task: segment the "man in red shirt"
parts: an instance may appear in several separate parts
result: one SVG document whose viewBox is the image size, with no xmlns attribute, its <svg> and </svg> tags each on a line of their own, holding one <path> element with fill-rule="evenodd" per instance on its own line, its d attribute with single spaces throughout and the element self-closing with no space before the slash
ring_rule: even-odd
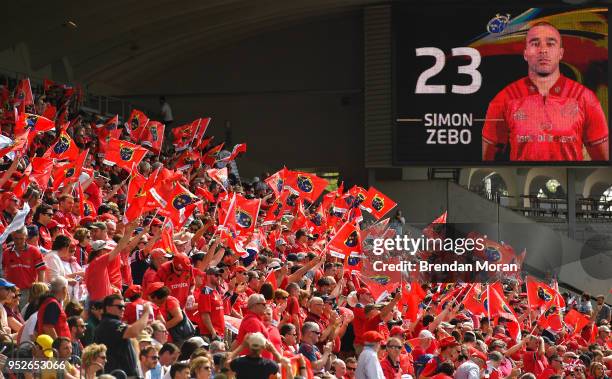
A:
<svg viewBox="0 0 612 379">
<path fill-rule="evenodd" d="M 172 256 L 165 251 L 161 248 L 156 248 L 151 251 L 150 256 L 150 265 L 146 270 L 143 276 L 142 283 L 142 288 L 147 288 L 149 284 L 154 282 L 158 280 L 157 275 L 157 271 L 161 265 L 167 262 Z"/>
<path fill-rule="evenodd" d="M 22 293 L 22 300 L 26 296 L 33 282 L 37 281 L 41 282 L 44 281 L 44 276 L 46 268 L 42 255 L 39 250 L 35 247 L 26 243 L 27 233 L 27 229 L 23 227 L 10 234 L 13 242 L 8 244 L 4 250 L 2 262 L 4 274 L 5 278 L 21 289 Z"/>
<path fill-rule="evenodd" d="M 553 354 L 550 358 L 550 364 L 543 372 L 539 378 L 542 379 L 549 379 L 551 376 L 556 375 L 563 376 L 564 369 L 563 366 L 563 358 L 556 354 Z"/>
<path fill-rule="evenodd" d="M 207 285 L 202 289 L 199 297 L 198 308 L 200 315 L 199 329 L 201 334 L 209 337 L 211 341 L 217 339 L 223 339 L 225 327 L 224 308 L 223 300 L 218 291 L 218 288 L 221 274 L 219 269 L 215 267 L 211 267 L 206 270 L 207 278 Z"/>
<path fill-rule="evenodd" d="M 167 286 L 171 291 L 172 296 L 179 300 L 181 306 L 183 309 L 186 305 L 188 299 L 190 296 L 193 304 L 193 292 L 195 285 L 195 281 L 193 273 L 193 268 L 190 260 L 185 254 L 174 254 L 174 258 L 169 262 L 162 264 L 157 271 L 157 278 Z"/>
<path fill-rule="evenodd" d="M 78 224 L 76 217 L 72 214 L 72 210 L 74 205 L 74 198 L 68 194 L 64 194 L 59 197 L 58 211 L 54 213 L 53 219 L 59 223 L 57 224 L 63 224 L 67 230 L 71 232 L 75 229 Z"/>
<path fill-rule="evenodd" d="M 562 41 L 559 31 L 550 24 L 541 22 L 534 25 L 527 33 L 524 57 L 528 64 L 528 76 L 507 86 L 490 102 L 482 134 L 482 157 L 484 161 L 491 161 L 510 144 L 510 161 L 583 161 L 583 144 L 593 161 L 609 161 L 608 127 L 606 118 L 599 101 L 593 92 L 582 85 L 561 75 L 559 69 L 559 63 L 564 53 Z"/>
<path fill-rule="evenodd" d="M 365 312 L 365 305 L 372 303 L 374 303 L 374 299 L 371 293 L 368 289 L 364 287 L 357 290 L 357 296 L 358 302 L 354 308 L 352 308 L 354 314 L 354 318 L 353 327 L 355 336 L 354 343 L 354 347 L 357 355 L 359 355 L 363 348 L 363 334 L 366 330 L 366 324 L 367 318 Z"/>
<path fill-rule="evenodd" d="M 261 332 L 269 340 L 269 335 L 266 327 L 262 319 L 266 309 L 266 301 L 263 295 L 259 294 L 254 294 L 249 297 L 247 303 L 248 310 L 240 325 L 238 335 L 232 347 L 234 349 L 242 344 L 243 341 L 247 334 L 258 332 Z M 267 352 L 267 354 L 263 354 L 264 358 L 272 359 L 272 355 Z M 240 354 L 248 354 L 247 350 L 245 350 Z"/>
<path fill-rule="evenodd" d="M 430 359 L 419 376 L 422 379 L 431 377 L 438 373 L 440 364 L 444 362 L 450 362 L 454 364 L 457 360 L 461 352 L 460 344 L 453 336 L 443 338 L 439 343 L 440 349 L 440 354 Z"/>
</svg>

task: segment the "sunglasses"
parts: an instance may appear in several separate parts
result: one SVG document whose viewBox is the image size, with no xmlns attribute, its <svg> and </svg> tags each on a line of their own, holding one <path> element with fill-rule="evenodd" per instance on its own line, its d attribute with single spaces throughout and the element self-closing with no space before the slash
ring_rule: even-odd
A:
<svg viewBox="0 0 612 379">
<path fill-rule="evenodd" d="M 351 371 L 355 371 L 356 369 L 356 367 L 351 367 L 347 366 L 346 369 L 346 370 Z"/>
<path fill-rule="evenodd" d="M 124 305 L 126 304 L 113 304 L 112 306 L 116 307 L 121 310 L 124 310 L 126 306 Z"/>
<path fill-rule="evenodd" d="M 399 350 L 403 347 L 396 345 L 387 345 L 387 349 L 397 349 Z"/>
</svg>

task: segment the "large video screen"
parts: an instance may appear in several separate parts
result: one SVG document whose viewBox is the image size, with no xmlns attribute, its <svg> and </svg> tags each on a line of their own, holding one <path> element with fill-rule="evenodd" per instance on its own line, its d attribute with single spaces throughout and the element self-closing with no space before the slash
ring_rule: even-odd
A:
<svg viewBox="0 0 612 379">
<path fill-rule="evenodd" d="M 609 81 L 608 52 L 608 9 L 600 7 L 577 9 L 545 8 L 501 9 L 490 7 L 418 7 L 397 4 L 393 9 L 393 70 L 394 96 L 393 155 L 395 165 L 522 165 L 553 164 L 569 166 L 608 166 L 610 162 L 608 87 Z"/>
</svg>

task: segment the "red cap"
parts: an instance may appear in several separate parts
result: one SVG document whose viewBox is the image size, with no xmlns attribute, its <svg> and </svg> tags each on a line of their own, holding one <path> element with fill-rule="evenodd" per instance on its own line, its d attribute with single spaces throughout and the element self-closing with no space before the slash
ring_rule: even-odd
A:
<svg viewBox="0 0 612 379">
<path fill-rule="evenodd" d="M 191 263 L 189 257 L 188 257 L 184 254 L 175 254 L 175 255 L 172 261 L 174 266 L 178 269 L 183 271 L 187 271 L 191 267 Z"/>
<path fill-rule="evenodd" d="M 48 230 L 49 229 L 55 228 L 57 227 L 62 228 L 66 227 L 62 224 L 59 224 L 56 220 L 52 220 L 48 222 L 46 226 Z"/>
<path fill-rule="evenodd" d="M 391 336 L 398 335 L 402 335 L 409 331 L 399 326 L 395 326 L 391 328 L 390 333 Z"/>
<path fill-rule="evenodd" d="M 248 270 L 247 271 L 246 267 L 238 265 L 239 266 L 235 266 L 233 270 L 234 273 L 241 272 L 247 272 Z"/>
<path fill-rule="evenodd" d="M 367 288 L 366 287 L 362 287 L 357 290 L 357 295 L 367 294 L 371 295 L 371 291 Z"/>
<path fill-rule="evenodd" d="M 363 334 L 363 341 L 366 343 L 378 343 L 383 342 L 384 338 L 379 332 L 373 331 L 369 331 Z"/>
<path fill-rule="evenodd" d="M 442 339 L 439 343 L 439 348 L 442 349 L 448 347 L 460 346 L 459 345 L 459 344 L 454 337 L 450 336 Z"/>
<path fill-rule="evenodd" d="M 472 348 L 471 350 L 470 348 L 470 357 L 474 358 L 478 358 L 482 360 L 482 362 L 481 366 L 486 365 L 487 360 L 487 356 L 482 352 L 476 349 Z"/>
<path fill-rule="evenodd" d="M 147 287 L 146 294 L 149 295 L 153 292 L 154 292 L 165 286 L 166 285 L 162 282 L 152 282 L 154 283 L 150 283 Z"/>
<path fill-rule="evenodd" d="M 162 221 L 157 218 L 153 218 L 153 220 L 152 220 L 150 225 L 153 226 L 161 226 L 163 225 Z"/>
<path fill-rule="evenodd" d="M 136 295 L 142 295 L 142 289 L 140 285 L 132 285 L 128 287 L 125 292 L 124 295 L 126 298 L 130 298 Z"/>
</svg>

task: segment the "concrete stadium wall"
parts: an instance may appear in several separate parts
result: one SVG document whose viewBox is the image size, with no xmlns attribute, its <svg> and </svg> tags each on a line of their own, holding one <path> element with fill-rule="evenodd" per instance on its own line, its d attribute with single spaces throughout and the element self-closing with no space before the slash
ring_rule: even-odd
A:
<svg viewBox="0 0 612 379">
<path fill-rule="evenodd" d="M 178 124 L 206 115 L 214 117 L 209 132 L 220 141 L 225 139 L 225 121 L 231 121 L 233 144 L 246 141 L 248 145 L 247 159 L 238 162 L 241 173 L 247 176 L 260 175 L 262 170 L 274 170 L 286 165 L 291 168 L 328 168 L 342 171 L 348 183 L 366 182 L 366 175 L 363 166 L 364 131 L 363 126 L 363 29 L 361 12 L 351 13 L 258 36 L 199 58 L 191 62 L 179 64 L 165 75 L 128 90 L 132 95 L 130 99 L 144 104 L 151 109 L 159 109 L 157 95 L 164 94 L 171 105 Z"/>
</svg>

